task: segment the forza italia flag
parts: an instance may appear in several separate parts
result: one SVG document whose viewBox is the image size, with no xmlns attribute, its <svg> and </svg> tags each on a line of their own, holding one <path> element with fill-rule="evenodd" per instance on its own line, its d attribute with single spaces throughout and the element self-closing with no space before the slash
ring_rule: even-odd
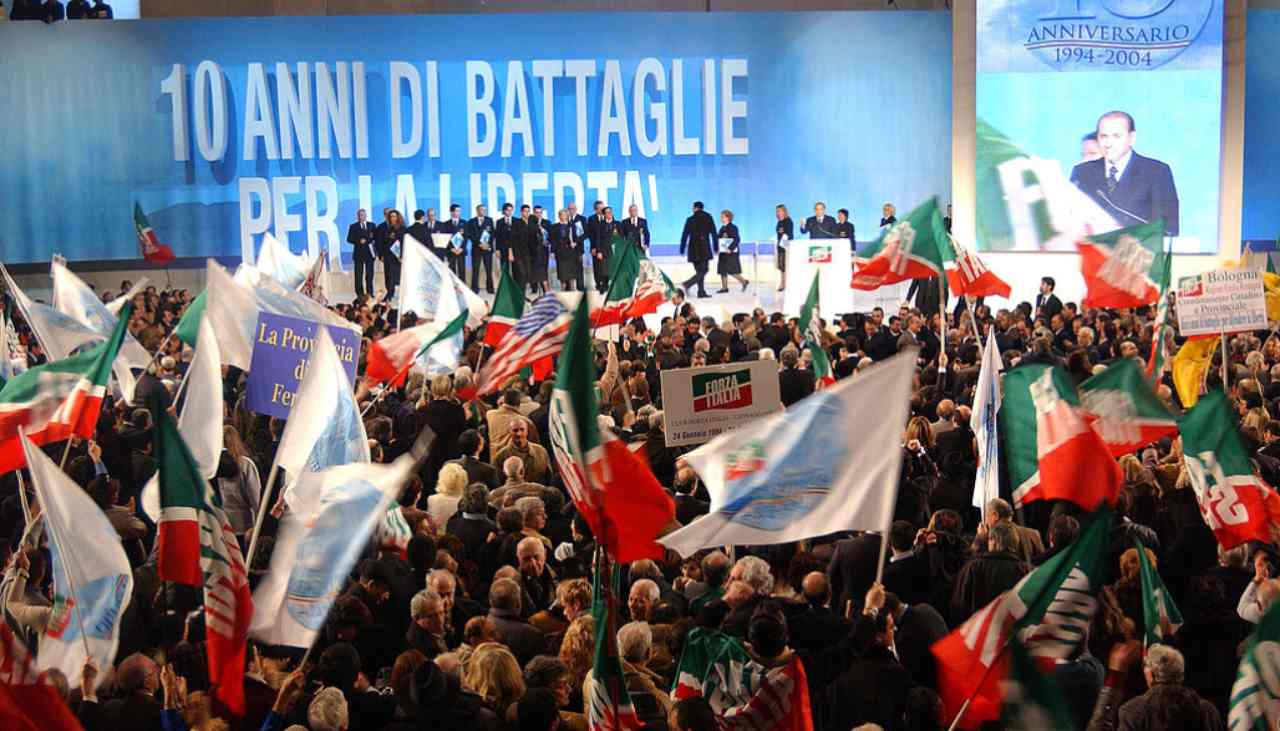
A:
<svg viewBox="0 0 1280 731">
<path fill-rule="evenodd" d="M 113 363 L 124 339 L 131 312 L 131 305 L 126 304 L 109 339 L 79 354 L 28 370 L 6 382 L 0 392 L 0 474 L 22 467 L 26 462 L 19 434 L 20 426 L 30 441 L 39 446 L 64 440 L 74 435 L 88 440 L 94 434 Z"/>
<path fill-rule="evenodd" d="M 157 235 L 139 204 L 135 202 L 133 215 L 140 252 L 146 261 L 154 263 L 167 264 L 176 258 L 171 248 L 167 245 L 160 243 Z"/>
<path fill-rule="evenodd" d="M 948 243 L 943 246 L 943 255 L 949 289 L 958 296 L 970 296 L 974 297 L 997 296 L 1008 298 L 1011 292 L 1011 287 L 988 268 L 976 253 L 961 245 L 952 237 L 948 235 Z"/>
<path fill-rule="evenodd" d="M 1077 654 L 1098 606 L 1097 595 L 1104 581 L 1108 555 L 1108 537 L 1113 519 L 1109 508 L 1096 512 L 1074 543 L 1029 574 L 930 648 L 937 661 L 938 688 L 948 719 L 955 718 L 968 697 L 973 699 L 957 727 L 973 730 L 985 721 L 998 720 L 1006 697 L 1002 686 L 1009 676 L 1010 667 L 1007 647 L 1016 632 L 1033 661 L 1046 667 Z"/>
<path fill-rule="evenodd" d="M 1196 405 L 1180 419 L 1179 425 L 1187 471 L 1204 519 L 1224 550 L 1229 550 L 1242 543 L 1253 540 L 1269 543 L 1280 541 L 1280 495 L 1255 474 L 1249 454 L 1241 443 L 1228 400 L 1220 389 L 1199 398 Z"/>
<path fill-rule="evenodd" d="M 657 312 L 659 306 L 674 294 L 675 287 L 651 259 L 646 256 L 638 246 L 631 245 L 615 235 L 613 242 L 614 257 L 611 261 L 610 286 L 602 306 L 592 314 L 592 322 L 595 327 L 622 323 L 632 318 Z"/>
<path fill-rule="evenodd" d="M 1268 731 L 1280 725 L 1280 688 L 1274 680 L 1280 676 L 1280 602 L 1273 602 L 1248 640 L 1229 699 L 1227 726 L 1232 731 Z"/>
<path fill-rule="evenodd" d="M 1106 443 L 1112 456 L 1117 457 L 1132 453 L 1146 445 L 1177 432 L 1177 419 L 1156 395 L 1137 361 L 1131 358 L 1121 358 L 1096 375 L 1083 382 L 1078 388 L 1083 410 L 1096 418 L 1094 425 Z"/>
<path fill-rule="evenodd" d="M 1085 237 L 1076 243 L 1080 256 L 1081 273 L 1086 283 L 1087 292 L 1081 304 L 1089 307 L 1108 308 L 1133 308 L 1153 303 L 1169 286 L 1171 254 L 1165 251 L 1163 246 L 1164 218 L 1149 223 Z"/>
<path fill-rule="evenodd" d="M 1001 684 L 1003 698 L 1001 727 L 1007 731 L 1044 731 L 1048 729 L 1072 729 L 1077 725 L 1062 691 L 1051 676 L 1037 667 L 1029 651 L 1015 634 L 1009 640 L 1009 673 Z"/>
<path fill-rule="evenodd" d="M 1002 379 L 1002 401 L 998 417 L 1002 451 L 1007 461 L 1015 505 L 1019 507 L 1035 500 L 1066 499 L 1087 510 L 1092 510 L 1102 503 L 1113 504 L 1122 482 L 1120 470 L 1103 438 L 1086 417 L 1071 379 L 1063 369 L 1042 364 L 1027 364 L 1011 369 Z"/>
<path fill-rule="evenodd" d="M 508 268 L 501 268 L 499 283 L 488 321 L 485 327 L 484 344 L 490 347 L 495 347 L 500 343 L 507 332 L 511 330 L 523 315 L 525 303 L 522 286 L 514 279 Z"/>
<path fill-rule="evenodd" d="M 815 272 L 811 287 L 801 311 L 798 328 L 803 335 L 805 346 L 810 354 L 814 375 L 821 386 L 829 386 L 835 382 L 829 357 L 822 345 L 822 330 L 819 315 L 819 298 L 820 272 Z"/>
<path fill-rule="evenodd" d="M 1154 644 L 1167 641 L 1169 635 L 1175 634 L 1183 622 L 1182 615 L 1174 603 L 1164 583 L 1150 560 L 1145 547 L 1136 537 L 1133 543 L 1138 555 L 1140 566 L 1140 577 L 1143 601 L 1144 633 L 1144 647 L 1148 648 Z"/>
<path fill-rule="evenodd" d="M 465 324 L 469 313 L 462 312 L 451 322 L 430 322 L 400 331 L 374 341 L 369 348 L 365 376 L 372 383 L 381 383 L 391 381 L 394 388 L 403 385 L 409 370 L 414 362 L 423 362 L 429 374 L 455 368 L 458 364 Z"/>
<path fill-rule="evenodd" d="M 592 731 L 628 731 L 645 727 L 636 712 L 628 692 L 621 662 L 618 655 L 616 597 L 619 590 L 619 578 L 616 568 L 598 555 L 593 572 L 593 597 L 591 615 L 594 620 L 594 648 L 593 665 L 585 685 L 586 716 Z"/>
<path fill-rule="evenodd" d="M 944 269 L 944 248 L 949 246 L 936 196 L 918 206 L 889 228 L 861 255 L 855 258 L 856 268 L 851 285 L 854 289 L 874 290 L 882 286 L 912 279 L 925 279 L 940 276 Z"/>
</svg>

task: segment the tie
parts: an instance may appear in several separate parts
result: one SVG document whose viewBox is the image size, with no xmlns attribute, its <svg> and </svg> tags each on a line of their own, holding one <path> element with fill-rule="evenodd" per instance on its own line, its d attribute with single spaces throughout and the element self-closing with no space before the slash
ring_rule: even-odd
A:
<svg viewBox="0 0 1280 731">
<path fill-rule="evenodd" d="M 1114 165 L 1109 166 L 1109 174 L 1107 180 L 1108 193 L 1113 193 L 1118 183 L 1117 175 L 1118 171 Z"/>
</svg>

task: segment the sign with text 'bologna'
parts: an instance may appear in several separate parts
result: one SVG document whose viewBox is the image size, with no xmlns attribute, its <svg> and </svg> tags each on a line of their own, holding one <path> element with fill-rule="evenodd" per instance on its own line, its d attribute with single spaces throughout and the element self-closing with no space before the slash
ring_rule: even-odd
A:
<svg viewBox="0 0 1280 731">
<path fill-rule="evenodd" d="M 664 428 L 668 447 L 703 443 L 752 419 L 781 410 L 777 363 L 770 361 L 751 362 L 662 371 L 661 381 L 664 404 Z"/>
</svg>

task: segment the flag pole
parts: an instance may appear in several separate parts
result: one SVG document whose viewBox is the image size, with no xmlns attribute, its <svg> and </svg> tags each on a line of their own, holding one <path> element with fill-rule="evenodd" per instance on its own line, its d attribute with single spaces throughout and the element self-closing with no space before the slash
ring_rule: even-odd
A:
<svg viewBox="0 0 1280 731">
<path fill-rule="evenodd" d="M 66 443 L 59 465 L 59 469 L 65 471 L 65 467 L 72 444 L 73 439 L 78 435 L 73 434 L 68 436 Z"/>
<path fill-rule="evenodd" d="M 29 530 L 32 518 L 29 502 L 28 498 L 26 494 L 24 480 L 22 476 L 22 470 L 20 466 L 16 471 L 18 484 L 18 488 L 24 519 L 24 526 L 25 530 Z M 20 433 L 24 433 L 22 427 L 19 427 Z"/>
<path fill-rule="evenodd" d="M 265 485 L 265 489 L 259 504 L 249 543 L 244 557 L 246 573 L 251 572 L 253 559 L 260 536 L 261 529 L 268 509 L 268 504 L 272 503 L 271 498 L 276 476 L 279 470 L 278 454 L 272 464 Z"/>
</svg>

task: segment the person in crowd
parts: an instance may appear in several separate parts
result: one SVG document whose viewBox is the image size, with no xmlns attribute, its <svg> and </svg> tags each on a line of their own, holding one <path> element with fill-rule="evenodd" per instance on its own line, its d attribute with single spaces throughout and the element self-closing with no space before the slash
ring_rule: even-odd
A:
<svg viewBox="0 0 1280 731">
<path fill-rule="evenodd" d="M 226 516 L 232 530 L 241 541 L 242 547 L 246 547 L 263 497 L 263 491 L 257 467 L 236 429 L 227 424 L 223 429 L 223 450 L 220 456 L 216 476 L 218 490 Z"/>
<path fill-rule="evenodd" d="M 523 466 L 523 477 L 529 481 L 545 484 L 549 483 L 550 471 L 550 458 L 545 448 L 530 439 L 532 424 L 528 419 L 520 418 L 511 422 L 508 433 L 509 437 L 508 444 L 496 453 L 494 460 L 496 464 L 504 464 L 509 457 L 519 457 Z"/>
<path fill-rule="evenodd" d="M 786 268 L 787 252 L 794 237 L 794 226 L 785 204 L 779 204 L 774 208 L 777 221 L 775 228 L 775 255 L 776 265 L 779 275 L 779 283 L 777 291 L 781 292 L 785 290 L 786 284 Z"/>
<path fill-rule="evenodd" d="M 717 266 L 717 271 L 721 279 L 721 287 L 717 293 L 728 293 L 728 277 L 733 277 L 741 286 L 742 291 L 746 291 L 749 283 L 742 275 L 742 269 L 739 250 L 741 243 L 738 227 L 733 223 L 733 212 L 727 209 L 721 212 L 721 226 L 717 234 L 719 242 L 720 251 Z"/>
<path fill-rule="evenodd" d="M 471 289 L 479 292 L 479 272 L 482 267 L 485 272 L 485 291 L 490 294 L 494 293 L 493 275 L 494 225 L 493 219 L 486 215 L 486 207 L 482 203 L 475 208 L 475 217 L 468 220 L 464 226 L 464 234 L 472 255 Z"/>
<path fill-rule="evenodd" d="M 368 221 L 366 209 L 358 209 L 357 220 L 349 226 L 346 240 L 352 247 L 352 257 L 354 264 L 354 279 L 355 293 L 358 300 L 373 293 L 374 266 L 376 239 L 376 227 Z"/>
<path fill-rule="evenodd" d="M 710 215 L 705 211 L 702 201 L 694 201 L 692 214 L 687 218 L 681 235 L 680 252 L 694 266 L 694 275 L 681 284 L 685 290 L 690 290 L 696 285 L 698 298 L 710 297 L 705 288 L 705 278 L 708 268 L 708 262 L 717 255 L 718 246 L 715 236 L 715 225 Z"/>
<path fill-rule="evenodd" d="M 583 255 L 582 239 L 577 232 L 577 225 L 571 222 L 569 209 L 561 209 L 557 215 L 557 222 L 551 227 L 550 239 L 555 255 L 557 278 L 561 284 L 561 289 L 565 291 L 582 291 L 584 275 L 582 259 Z"/>
<path fill-rule="evenodd" d="M 1045 276 L 1041 280 L 1035 304 L 1035 310 L 1038 316 L 1046 321 L 1051 321 L 1063 311 L 1062 303 L 1055 293 L 1056 282 L 1053 277 Z"/>
<path fill-rule="evenodd" d="M 956 627 L 975 612 L 988 604 L 1003 592 L 1013 587 L 1030 569 L 1018 553 L 1018 536 L 1011 524 L 997 523 L 987 530 L 987 552 L 974 557 L 961 569 L 957 577 L 951 603 L 951 624 Z"/>
<path fill-rule="evenodd" d="M 1035 558 L 1044 553 L 1045 549 L 1039 532 L 1030 527 L 1018 525 L 1013 521 L 1014 513 L 1008 502 L 998 497 L 987 502 L 984 520 L 979 526 L 974 541 L 973 549 L 975 553 L 981 553 L 987 549 L 987 537 L 992 526 L 999 524 L 1007 525 L 1014 531 L 1016 538 L 1013 550 L 1024 563 L 1032 564 Z"/>
</svg>

